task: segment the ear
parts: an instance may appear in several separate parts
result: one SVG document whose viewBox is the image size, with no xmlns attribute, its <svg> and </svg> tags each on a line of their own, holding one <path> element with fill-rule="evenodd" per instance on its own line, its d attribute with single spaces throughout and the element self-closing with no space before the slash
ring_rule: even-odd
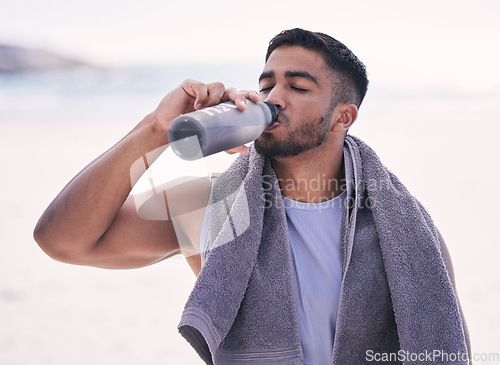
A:
<svg viewBox="0 0 500 365">
<path fill-rule="evenodd" d="M 350 128 L 357 118 L 358 114 L 358 109 L 356 105 L 352 104 L 339 104 L 335 109 L 334 113 L 335 119 L 334 123 L 332 127 L 332 132 L 346 132 Z"/>
</svg>

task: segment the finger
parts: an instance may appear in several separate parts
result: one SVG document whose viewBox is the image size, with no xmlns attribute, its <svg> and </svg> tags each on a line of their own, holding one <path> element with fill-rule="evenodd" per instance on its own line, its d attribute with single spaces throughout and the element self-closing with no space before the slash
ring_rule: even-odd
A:
<svg viewBox="0 0 500 365">
<path fill-rule="evenodd" d="M 255 102 L 259 102 L 260 101 L 260 97 L 258 92 L 254 90 L 244 90 L 246 91 L 241 91 L 242 94 L 245 95 L 246 98 L 251 100 Z"/>
<path fill-rule="evenodd" d="M 231 154 L 239 153 L 241 154 L 248 155 L 249 153 L 249 149 L 247 146 L 243 145 L 225 151 L 226 153 Z"/>
<path fill-rule="evenodd" d="M 232 98 L 234 98 L 230 100 L 234 100 L 236 104 L 241 103 L 241 105 L 245 104 L 246 106 L 246 100 L 248 99 L 254 102 L 258 102 L 260 101 L 260 97 L 258 92 L 254 90 L 243 90 L 239 91 L 233 88 L 229 89 L 228 90 L 227 97 Z"/>
<path fill-rule="evenodd" d="M 224 84 L 220 82 L 215 82 L 207 85 L 208 97 L 206 101 L 203 105 L 203 107 L 206 107 L 215 105 L 221 103 L 224 94 L 226 89 L 225 88 Z"/>
<path fill-rule="evenodd" d="M 247 98 L 239 91 L 235 88 L 229 88 L 227 89 L 226 89 L 222 97 L 223 102 L 224 101 L 233 101 L 240 110 L 245 110 L 246 108 L 246 100 Z"/>
<path fill-rule="evenodd" d="M 209 96 L 208 89 L 207 85 L 201 82 L 193 80 L 186 80 L 181 84 L 181 88 L 189 95 L 195 98 L 194 103 L 194 108 L 198 110 L 204 107 L 207 102 Z"/>
</svg>

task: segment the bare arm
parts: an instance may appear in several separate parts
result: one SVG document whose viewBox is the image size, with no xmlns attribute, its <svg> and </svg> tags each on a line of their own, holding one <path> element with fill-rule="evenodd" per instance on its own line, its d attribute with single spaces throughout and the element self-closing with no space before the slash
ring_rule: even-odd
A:
<svg viewBox="0 0 500 365">
<path fill-rule="evenodd" d="M 229 100 L 234 100 L 240 109 L 245 109 L 245 96 L 234 89 L 226 89 L 221 83 L 205 84 L 191 80 L 187 80 L 163 99 L 155 111 L 144 118 L 135 128 L 113 147 L 92 162 L 70 181 L 49 206 L 39 220 L 34 232 L 35 240 L 48 255 L 59 261 L 75 264 L 109 268 L 134 268 L 149 265 L 179 253 L 180 249 L 173 225 L 171 220 L 146 220 L 139 216 L 133 201 L 129 194 L 139 176 L 131 176 L 130 170 L 133 163 L 151 151 L 159 149 L 168 143 L 167 132 L 171 122 L 177 115 Z"/>
<path fill-rule="evenodd" d="M 445 243 L 444 239 L 438 230 L 438 235 L 440 246 L 442 256 L 449 276 L 458 302 L 459 302 L 454 273 L 451 257 L 448 249 Z M 468 348 L 469 356 L 471 356 L 471 349 L 470 338 L 467 325 L 460 303 L 459 304 L 460 314 L 461 314 L 466 343 Z"/>
</svg>

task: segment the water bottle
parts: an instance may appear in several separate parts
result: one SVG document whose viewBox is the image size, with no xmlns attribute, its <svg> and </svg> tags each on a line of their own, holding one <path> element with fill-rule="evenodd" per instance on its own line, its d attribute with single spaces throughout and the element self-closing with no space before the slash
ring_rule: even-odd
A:
<svg viewBox="0 0 500 365">
<path fill-rule="evenodd" d="M 278 115 L 278 109 L 271 102 L 256 102 L 246 100 L 246 110 L 239 110 L 233 102 L 228 102 L 181 115 L 173 120 L 168 132 L 169 143 L 175 153 L 180 157 L 186 160 L 193 160 L 242 145 L 258 138 L 264 130 L 276 122 Z"/>
</svg>

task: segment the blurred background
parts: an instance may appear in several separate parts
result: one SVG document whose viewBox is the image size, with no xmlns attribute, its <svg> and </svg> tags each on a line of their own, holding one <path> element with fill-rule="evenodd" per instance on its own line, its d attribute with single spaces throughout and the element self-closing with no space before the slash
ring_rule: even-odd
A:
<svg viewBox="0 0 500 365">
<path fill-rule="evenodd" d="M 364 139 L 427 208 L 444 237 L 452 256 L 459 294 L 471 334 L 473 351 L 480 359 L 474 363 L 500 363 L 500 315 L 497 308 L 500 297 L 499 240 L 497 232 L 499 199 L 498 194 L 500 142 L 499 2 L 494 0 L 423 0 L 411 3 L 394 0 L 368 1 L 294 1 L 210 2 L 195 0 L 190 2 L 93 0 L 1 1 L 0 33 L 0 365 L 69 364 L 202 364 L 198 357 L 176 330 L 180 315 L 195 279 L 184 260 L 174 258 L 144 269 L 113 271 L 67 265 L 53 261 L 43 254 L 31 237 L 38 217 L 64 185 L 89 162 L 119 140 L 159 103 L 163 96 L 187 77 L 207 82 L 220 81 L 240 89 L 256 89 L 268 41 L 282 30 L 297 27 L 328 33 L 346 44 L 367 66 L 371 84 L 352 134 Z M 234 157 L 221 154 L 195 167 L 198 175 L 221 171 Z M 180 168 L 170 175 L 158 168 L 156 181 L 173 179 L 188 172 Z M 164 154 L 163 163 L 176 164 L 174 156 Z"/>
</svg>

